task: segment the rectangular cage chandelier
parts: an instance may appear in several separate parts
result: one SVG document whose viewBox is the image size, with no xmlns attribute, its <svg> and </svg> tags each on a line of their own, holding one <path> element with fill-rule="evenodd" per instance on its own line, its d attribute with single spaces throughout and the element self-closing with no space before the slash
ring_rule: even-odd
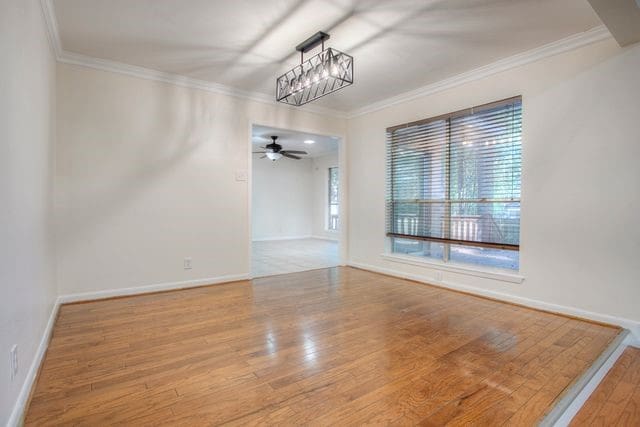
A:
<svg viewBox="0 0 640 427">
<path fill-rule="evenodd" d="M 296 50 L 300 52 L 301 58 L 300 64 L 279 77 L 276 82 L 276 101 L 297 106 L 305 104 L 333 92 L 353 84 L 353 57 L 349 55 L 332 48 L 324 49 L 324 42 L 330 38 L 329 34 L 322 32 L 318 32 L 297 46 Z M 321 52 L 305 61 L 304 54 L 321 43 Z"/>
</svg>

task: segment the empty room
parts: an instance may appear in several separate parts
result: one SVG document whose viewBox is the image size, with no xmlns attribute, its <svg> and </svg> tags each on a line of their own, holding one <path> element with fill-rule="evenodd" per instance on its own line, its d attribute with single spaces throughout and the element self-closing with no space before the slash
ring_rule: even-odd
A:
<svg viewBox="0 0 640 427">
<path fill-rule="evenodd" d="M 640 426 L 640 19 L 639 0 L 4 0 L 0 4 L 0 283 L 0 426 L 408 425 Z"/>
</svg>

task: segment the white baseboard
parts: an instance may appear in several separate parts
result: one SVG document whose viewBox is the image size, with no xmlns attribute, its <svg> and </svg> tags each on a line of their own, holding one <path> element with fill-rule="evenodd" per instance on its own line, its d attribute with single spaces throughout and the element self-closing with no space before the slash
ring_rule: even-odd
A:
<svg viewBox="0 0 640 427">
<path fill-rule="evenodd" d="M 40 366 L 48 347 L 49 340 L 51 336 L 60 305 L 59 298 L 56 298 L 44 331 L 24 381 L 13 409 L 7 422 L 7 427 L 16 427 L 22 425 L 25 409 Z"/>
<path fill-rule="evenodd" d="M 120 296 L 136 295 L 167 290 L 185 289 L 199 286 L 245 280 L 250 279 L 250 274 L 237 274 L 217 277 L 118 289 L 63 295 L 58 297 L 54 303 L 48 321 L 16 402 L 7 423 L 7 427 L 16 427 L 22 424 L 25 409 L 40 366 L 46 352 L 60 306 L 65 303 L 94 300 Z M 633 332 L 640 330 L 638 323 L 630 320 L 589 312 L 576 308 L 561 306 L 476 288 L 444 282 L 437 283 L 431 278 L 351 261 L 346 265 L 362 269 L 443 287 L 477 294 L 541 309 L 552 311 L 619 325 L 628 329 Z M 557 426 L 567 425 L 612 366 L 627 345 L 640 347 L 640 340 L 637 335 L 628 334 L 625 339 L 623 345 L 618 346 L 597 371 L 555 424 Z"/>
<path fill-rule="evenodd" d="M 550 426 L 557 427 L 565 427 L 569 425 L 571 421 L 579 411 L 618 359 L 628 345 L 629 339 L 629 335 L 627 331 L 623 331 L 596 360 L 579 379 L 566 390 L 563 397 L 539 424 L 542 427 Z"/>
<path fill-rule="evenodd" d="M 375 272 L 425 283 L 441 287 L 465 292 L 521 305 L 533 308 L 586 319 L 609 324 L 617 325 L 629 330 L 632 336 L 630 342 L 635 343 L 640 343 L 640 322 L 629 319 L 588 311 L 574 307 L 561 305 L 503 293 L 455 283 L 447 281 L 439 281 L 434 277 L 423 275 L 408 273 L 396 270 L 353 261 L 349 261 L 348 265 L 354 267 Z"/>
<path fill-rule="evenodd" d="M 58 299 L 61 304 L 75 302 L 96 300 L 115 297 L 135 295 L 162 291 L 184 289 L 206 285 L 210 285 L 245 280 L 250 279 L 250 273 L 245 274 L 229 275 L 216 277 L 165 283 L 142 286 L 108 290 L 62 295 Z"/>
<path fill-rule="evenodd" d="M 333 241 L 339 241 L 339 238 L 335 237 L 322 236 L 318 235 L 305 235 L 301 236 L 286 236 L 278 237 L 262 238 L 252 239 L 253 242 L 279 241 L 293 240 L 308 239 L 315 239 Z"/>
<path fill-rule="evenodd" d="M 300 236 L 283 236 L 264 238 L 256 238 L 251 240 L 254 242 L 277 241 L 285 240 L 289 240 L 308 239 L 313 237 L 310 235 L 302 235 Z"/>
<path fill-rule="evenodd" d="M 312 235 L 311 238 L 313 239 L 326 240 L 328 241 L 339 242 L 339 238 L 337 237 L 333 237 L 317 235 Z"/>
<path fill-rule="evenodd" d="M 25 409 L 40 366 L 45 355 L 59 309 L 62 304 L 74 302 L 97 300 L 112 297 L 134 295 L 169 290 L 185 289 L 200 286 L 245 280 L 249 280 L 250 274 L 238 274 L 208 278 L 143 286 L 64 295 L 57 297 L 51 312 L 46 326 L 34 357 L 7 424 L 7 427 L 16 427 L 22 424 Z"/>
</svg>

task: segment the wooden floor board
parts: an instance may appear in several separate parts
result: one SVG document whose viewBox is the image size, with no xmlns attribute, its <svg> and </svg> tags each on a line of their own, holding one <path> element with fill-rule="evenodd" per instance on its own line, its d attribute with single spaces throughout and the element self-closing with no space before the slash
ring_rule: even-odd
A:
<svg viewBox="0 0 640 427">
<path fill-rule="evenodd" d="M 623 353 L 572 421 L 571 426 L 640 426 L 640 348 L 628 347 Z"/>
<path fill-rule="evenodd" d="M 25 425 L 208 425 L 215 424 L 248 425 L 280 424 L 337 425 L 382 424 L 409 425 L 531 425 L 547 413 L 565 389 L 585 371 L 619 333 L 619 329 L 350 268 L 332 268 L 191 289 L 62 306 L 25 418 Z M 640 392 L 632 383 L 616 380 L 607 388 L 610 401 L 604 400 L 594 411 L 594 416 L 614 405 L 621 413 L 620 420 L 633 420 Z M 632 380 L 640 376 L 640 366 L 629 360 L 625 371 Z"/>
</svg>

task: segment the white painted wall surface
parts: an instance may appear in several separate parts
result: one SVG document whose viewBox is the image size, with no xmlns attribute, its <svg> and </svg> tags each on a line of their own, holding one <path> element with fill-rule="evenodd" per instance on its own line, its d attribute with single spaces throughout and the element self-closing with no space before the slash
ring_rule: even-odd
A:
<svg viewBox="0 0 640 427">
<path fill-rule="evenodd" d="M 252 170 L 252 240 L 269 240 L 310 237 L 312 233 L 313 202 L 312 159 L 295 160 L 283 158 L 277 161 L 272 161 L 254 156 Z"/>
<path fill-rule="evenodd" d="M 2 291 L 0 302 L 0 426 L 7 423 L 18 400 L 55 301 L 56 294 L 54 266 L 52 208 L 53 172 L 54 166 L 53 140 L 54 136 L 55 64 L 49 45 L 39 0 L 3 0 L 0 6 L 0 54 L 2 61 L 0 68 L 0 201 L 0 284 Z M 9 350 L 14 343 L 18 345 L 18 375 L 10 381 L 9 362 Z"/>
<path fill-rule="evenodd" d="M 348 138 L 349 212 L 349 253 L 351 262 L 418 276 L 431 280 L 436 277 L 433 269 L 396 263 L 380 258 L 385 249 L 385 129 L 391 126 L 517 95 L 523 95 L 523 155 L 521 245 L 521 272 L 527 279 L 520 285 L 447 272 L 443 273 L 442 282 L 460 285 L 482 292 L 489 291 L 511 297 L 525 298 L 640 322 L 640 227 L 638 223 L 640 208 L 640 166 L 640 134 L 638 124 L 640 116 L 640 44 L 621 50 L 612 38 L 574 51 L 552 57 L 438 93 L 396 105 L 349 120 Z"/>
<path fill-rule="evenodd" d="M 313 201 L 313 213 L 312 236 L 319 237 L 335 240 L 339 240 L 339 231 L 327 230 L 328 220 L 328 169 L 334 167 L 339 167 L 339 156 L 337 152 L 323 156 L 312 158 L 313 180 L 313 186 L 314 190 Z"/>
<path fill-rule="evenodd" d="M 58 235 L 58 263 L 57 276 L 61 295 L 68 294 L 248 274 L 251 232 L 249 218 L 248 181 L 236 181 L 236 172 L 249 169 L 251 123 L 322 134 L 343 135 L 347 129 L 345 120 L 254 101 L 72 65 L 59 64 L 58 68 L 56 210 Z M 183 270 L 183 257 L 192 257 L 192 270 Z"/>
</svg>

